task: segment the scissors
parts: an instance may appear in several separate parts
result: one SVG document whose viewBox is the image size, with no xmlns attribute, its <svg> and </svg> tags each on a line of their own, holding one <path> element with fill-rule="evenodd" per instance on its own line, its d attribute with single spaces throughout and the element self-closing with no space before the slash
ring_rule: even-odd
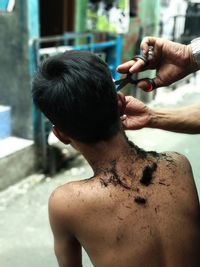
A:
<svg viewBox="0 0 200 267">
<path fill-rule="evenodd" d="M 150 92 L 156 88 L 156 85 L 153 79 L 149 78 L 137 79 L 132 78 L 132 73 L 127 73 L 126 77 L 122 79 L 117 80 L 114 82 L 116 86 L 116 90 L 117 92 L 127 85 L 128 83 L 136 85 L 141 81 L 145 81 L 150 85 L 145 90 L 146 92 Z M 148 62 L 148 60 L 142 55 L 137 55 L 132 59 L 136 59 L 138 58 L 143 60 L 144 62 L 144 67 L 147 66 Z"/>
</svg>

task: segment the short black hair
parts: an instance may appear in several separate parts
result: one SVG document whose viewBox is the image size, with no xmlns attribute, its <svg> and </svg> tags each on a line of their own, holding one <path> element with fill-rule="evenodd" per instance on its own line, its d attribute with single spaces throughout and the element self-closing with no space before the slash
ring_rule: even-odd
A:
<svg viewBox="0 0 200 267">
<path fill-rule="evenodd" d="M 109 68 L 105 62 L 98 56 L 91 52 L 83 51 L 70 51 L 51 57 L 43 61 L 39 67 L 34 77 L 32 85 L 32 92 L 33 100 L 37 107 L 45 114 L 47 118 L 63 132 L 73 139 L 78 140 L 85 143 L 96 142 L 108 139 L 116 134 L 120 129 L 120 123 L 118 107 L 117 96 Z"/>
</svg>

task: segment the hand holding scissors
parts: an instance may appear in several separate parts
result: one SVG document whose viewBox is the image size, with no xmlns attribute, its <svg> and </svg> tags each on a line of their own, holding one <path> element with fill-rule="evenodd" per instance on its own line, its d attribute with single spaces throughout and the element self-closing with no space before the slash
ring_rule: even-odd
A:
<svg viewBox="0 0 200 267">
<path fill-rule="evenodd" d="M 125 78 L 118 80 L 117 80 L 114 82 L 116 86 L 116 91 L 118 92 L 120 90 L 129 83 L 132 84 L 137 85 L 140 81 L 144 81 L 147 82 L 148 85 L 145 90 L 146 92 L 150 92 L 156 88 L 156 85 L 153 79 L 147 78 L 140 79 L 136 79 L 132 78 L 132 73 L 127 73 L 127 76 Z M 148 61 L 145 56 L 140 55 L 136 55 L 133 59 L 138 59 L 138 58 L 144 61 L 144 67 L 147 66 L 148 62 Z"/>
</svg>

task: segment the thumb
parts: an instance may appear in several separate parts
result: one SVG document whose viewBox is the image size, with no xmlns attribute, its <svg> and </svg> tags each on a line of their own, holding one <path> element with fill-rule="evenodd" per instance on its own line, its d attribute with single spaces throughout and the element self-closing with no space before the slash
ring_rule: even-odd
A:
<svg viewBox="0 0 200 267">
<path fill-rule="evenodd" d="M 126 106 L 126 102 L 124 94 L 120 92 L 117 93 L 118 103 L 118 107 L 120 115 L 121 117 L 124 113 L 124 111 Z"/>
<path fill-rule="evenodd" d="M 151 92 L 151 91 L 163 86 L 165 86 L 165 85 L 162 80 L 158 77 L 156 77 L 152 79 L 152 82 L 154 86 L 152 86 L 152 84 L 147 80 L 149 79 L 140 79 L 142 80 L 138 82 L 137 87 L 138 87 L 144 91 L 147 92 Z"/>
</svg>

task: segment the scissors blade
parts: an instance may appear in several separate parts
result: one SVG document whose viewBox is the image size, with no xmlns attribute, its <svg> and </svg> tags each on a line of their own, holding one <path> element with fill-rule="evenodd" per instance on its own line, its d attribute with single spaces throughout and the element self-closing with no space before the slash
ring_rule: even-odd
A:
<svg viewBox="0 0 200 267">
<path fill-rule="evenodd" d="M 115 85 L 117 85 L 121 84 L 121 82 L 125 79 L 122 79 L 114 81 Z"/>
<path fill-rule="evenodd" d="M 116 91 L 118 91 L 122 89 L 122 88 L 128 84 L 128 80 L 127 79 L 123 79 L 123 81 L 122 79 L 120 83 L 117 87 L 116 85 Z"/>
</svg>

